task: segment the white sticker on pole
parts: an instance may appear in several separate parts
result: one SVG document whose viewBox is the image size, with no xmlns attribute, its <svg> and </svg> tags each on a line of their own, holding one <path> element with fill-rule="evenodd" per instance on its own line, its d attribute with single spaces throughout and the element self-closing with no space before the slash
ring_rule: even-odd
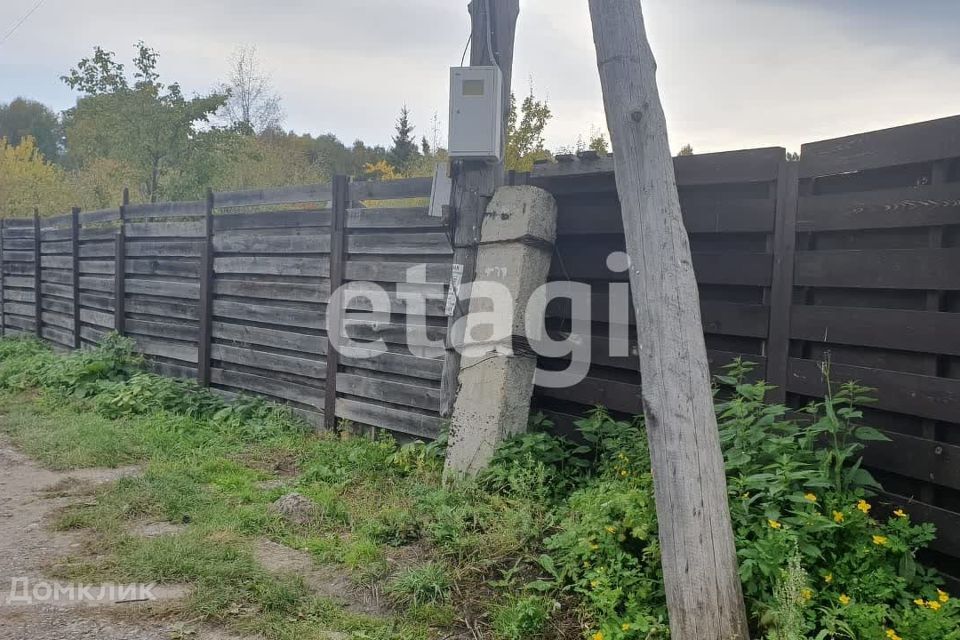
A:
<svg viewBox="0 0 960 640">
<path fill-rule="evenodd" d="M 445 314 L 448 318 L 453 316 L 459 296 L 464 270 L 464 264 L 453 264 L 451 276 L 450 285 L 446 302 Z"/>
</svg>

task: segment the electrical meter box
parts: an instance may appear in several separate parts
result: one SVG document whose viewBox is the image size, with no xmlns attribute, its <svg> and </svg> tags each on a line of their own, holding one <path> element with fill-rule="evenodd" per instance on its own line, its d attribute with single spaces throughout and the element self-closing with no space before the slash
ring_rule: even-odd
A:
<svg viewBox="0 0 960 640">
<path fill-rule="evenodd" d="M 496 66 L 451 67 L 451 85 L 448 150 L 450 158 L 473 160 L 502 161 L 502 136 L 503 82 L 501 70 Z"/>
</svg>

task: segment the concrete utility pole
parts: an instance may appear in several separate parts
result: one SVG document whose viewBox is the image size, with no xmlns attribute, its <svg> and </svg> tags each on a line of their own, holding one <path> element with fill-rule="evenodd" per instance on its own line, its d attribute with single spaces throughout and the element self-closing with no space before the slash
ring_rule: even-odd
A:
<svg viewBox="0 0 960 640">
<path fill-rule="evenodd" d="M 461 160 L 453 166 L 451 203 L 455 216 L 453 228 L 454 264 L 463 266 L 462 282 L 472 282 L 475 277 L 477 248 L 480 241 L 482 217 L 495 191 L 504 181 L 504 164 Z M 519 14 L 519 0 L 472 0 L 469 4 L 472 28 L 470 66 L 499 66 L 503 76 L 503 103 L 502 108 L 504 147 L 506 142 L 506 124 L 510 103 L 513 58 L 516 26 Z M 451 417 L 457 392 L 461 358 L 455 346 L 462 343 L 462 336 L 452 335 L 455 324 L 467 311 L 463 303 L 458 303 L 448 323 L 447 342 L 447 355 L 441 383 L 441 416 Z"/>
<path fill-rule="evenodd" d="M 666 595 L 673 640 L 747 640 L 748 630 L 729 511 L 724 464 L 714 410 L 698 294 L 687 234 L 682 220 L 672 158 L 669 149 L 665 120 L 656 83 L 656 64 L 646 36 L 640 0 L 589 0 L 599 70 L 613 151 L 627 248 L 631 261 L 630 278 L 639 336 L 643 400 L 652 461 Z"/>
</svg>

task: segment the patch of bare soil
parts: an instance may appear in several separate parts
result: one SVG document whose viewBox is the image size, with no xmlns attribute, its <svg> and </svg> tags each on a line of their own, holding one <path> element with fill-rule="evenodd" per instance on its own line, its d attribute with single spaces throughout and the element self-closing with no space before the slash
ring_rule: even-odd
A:
<svg viewBox="0 0 960 640">
<path fill-rule="evenodd" d="M 217 631 L 192 630 L 186 636 L 182 627 L 151 619 L 149 614 L 184 597 L 190 592 L 186 587 L 170 585 L 139 593 L 131 585 L 89 585 L 86 591 L 79 590 L 83 585 L 69 585 L 48 580 L 43 570 L 59 559 L 81 551 L 80 534 L 51 531 L 47 525 L 55 512 L 92 493 L 96 486 L 140 471 L 135 468 L 93 469 L 65 472 L 55 472 L 44 469 L 11 447 L 6 439 L 0 436 L 0 640 L 166 640 L 183 637 L 214 640 L 236 639 Z"/>
<path fill-rule="evenodd" d="M 308 588 L 315 594 L 338 603 L 347 610 L 353 613 L 372 616 L 389 616 L 389 609 L 380 600 L 377 593 L 370 589 L 359 588 L 354 585 L 348 573 L 335 566 L 316 564 L 311 555 L 268 540 L 260 540 L 255 549 L 255 557 L 259 564 L 271 572 L 281 574 L 294 574 L 302 577 Z"/>
</svg>

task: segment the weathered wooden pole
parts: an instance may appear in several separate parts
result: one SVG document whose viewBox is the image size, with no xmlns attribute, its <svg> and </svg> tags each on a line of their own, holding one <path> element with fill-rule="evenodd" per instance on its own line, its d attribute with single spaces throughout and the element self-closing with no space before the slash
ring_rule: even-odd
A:
<svg viewBox="0 0 960 640">
<path fill-rule="evenodd" d="M 640 0 L 589 0 L 599 70 L 614 157 L 617 188 L 621 203 L 627 250 L 631 259 L 630 278 L 639 336 L 643 402 L 651 453 L 666 592 L 673 640 L 741 640 L 749 637 L 727 497 L 724 461 L 717 431 L 697 289 L 687 235 L 683 224 L 665 120 L 656 82 L 656 64 L 645 33 Z"/>
<path fill-rule="evenodd" d="M 462 283 L 474 281 L 477 253 L 483 215 L 495 191 L 504 181 L 504 164 L 473 161 L 460 161 L 453 166 L 451 205 L 454 212 L 452 234 L 454 249 L 453 264 L 463 266 Z M 502 145 L 506 145 L 506 125 L 510 102 L 515 33 L 519 12 L 519 0 L 472 0 L 469 5 L 472 24 L 470 65 L 475 66 L 499 66 L 503 76 L 503 101 L 502 108 L 503 138 Z M 440 412 L 443 417 L 451 417 L 458 389 L 461 355 L 456 348 L 463 336 L 453 336 L 453 329 L 467 311 L 463 302 L 458 302 L 448 322 L 447 353 L 441 383 L 441 403 Z"/>
</svg>

